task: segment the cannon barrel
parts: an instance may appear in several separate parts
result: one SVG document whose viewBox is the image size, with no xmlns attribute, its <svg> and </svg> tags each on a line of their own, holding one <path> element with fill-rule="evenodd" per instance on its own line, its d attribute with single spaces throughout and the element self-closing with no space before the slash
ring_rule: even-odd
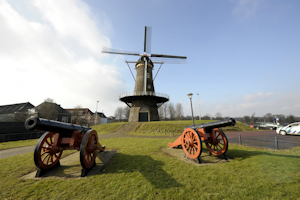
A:
<svg viewBox="0 0 300 200">
<path fill-rule="evenodd" d="M 74 130 L 75 131 L 83 131 L 84 133 L 91 129 L 90 127 L 73 124 L 60 122 L 46 119 L 36 117 L 32 116 L 25 121 L 25 128 L 28 130 L 39 130 L 51 132 L 66 134 L 72 134 Z"/>
<path fill-rule="evenodd" d="M 235 119 L 233 118 L 228 118 L 230 119 L 226 119 L 218 121 L 211 122 L 205 123 L 194 125 L 189 126 L 185 127 L 185 129 L 188 128 L 193 128 L 191 129 L 199 128 L 203 128 L 207 130 L 211 130 L 211 129 L 224 127 L 233 125 L 233 127 L 236 123 Z"/>
</svg>

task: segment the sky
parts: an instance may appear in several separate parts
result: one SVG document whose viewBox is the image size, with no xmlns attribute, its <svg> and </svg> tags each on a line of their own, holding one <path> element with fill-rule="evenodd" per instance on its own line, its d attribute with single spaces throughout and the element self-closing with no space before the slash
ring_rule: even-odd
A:
<svg viewBox="0 0 300 200">
<path fill-rule="evenodd" d="M 184 115 L 191 115 L 190 101 L 187 94 L 193 93 L 193 104 L 194 114 L 203 116 L 207 114 L 214 116 L 219 112 L 224 117 L 239 117 L 247 115 L 263 116 L 268 113 L 300 116 L 300 91 L 299 87 L 300 67 L 300 0 L 219 0 L 209 1 L 150 0 L 146 1 L 130 0 L 126 1 L 118 0 L 50 0 L 46 1 L 30 0 L 0 0 L 0 62 L 1 84 L 0 105 L 29 102 L 36 106 L 49 97 L 64 108 L 74 108 L 79 105 L 92 111 L 103 111 L 106 116 L 112 116 L 117 107 L 126 107 L 119 99 L 119 95 L 129 92 L 133 92 L 135 83 L 125 61 L 137 61 L 139 57 L 107 54 L 101 53 L 102 46 L 143 53 L 144 26 L 152 26 L 151 53 L 186 56 L 188 61 L 184 64 L 163 64 L 154 82 L 155 91 L 169 95 L 171 103 L 181 103 L 184 108 Z M 153 75 L 157 72 L 159 65 L 155 65 Z M 135 76 L 134 64 L 130 64 Z"/>
</svg>

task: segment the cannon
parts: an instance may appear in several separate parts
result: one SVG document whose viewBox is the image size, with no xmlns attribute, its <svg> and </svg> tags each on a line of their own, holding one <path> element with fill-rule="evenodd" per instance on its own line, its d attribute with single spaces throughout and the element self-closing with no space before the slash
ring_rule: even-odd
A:
<svg viewBox="0 0 300 200">
<path fill-rule="evenodd" d="M 82 171 L 81 176 L 85 176 L 88 171 L 95 165 L 95 160 L 97 155 L 97 151 L 101 151 L 101 152 L 105 150 L 105 145 L 101 145 L 98 140 L 98 136 L 96 131 L 86 126 L 82 126 L 74 124 L 65 123 L 36 117 L 29 117 L 25 122 L 25 128 L 28 130 L 37 130 L 46 131 L 39 139 L 36 145 L 34 152 L 34 159 L 35 165 L 40 169 L 37 171 L 36 178 L 41 176 L 48 171 L 60 165 L 59 160 L 62 154 L 63 150 L 76 150 L 80 151 L 80 162 L 82 166 Z"/>
<path fill-rule="evenodd" d="M 172 143 L 169 143 L 169 147 L 173 148 L 178 147 L 182 147 L 187 156 L 192 159 L 197 159 L 200 163 L 200 156 L 202 152 L 202 142 L 204 142 L 209 152 L 215 156 L 219 156 L 224 155 L 224 158 L 227 159 L 225 155 L 228 148 L 228 141 L 226 136 L 224 132 L 218 128 L 229 126 L 234 126 L 236 123 L 235 119 L 230 118 L 228 119 L 200 124 L 185 127 L 183 132 L 181 136 Z"/>
</svg>

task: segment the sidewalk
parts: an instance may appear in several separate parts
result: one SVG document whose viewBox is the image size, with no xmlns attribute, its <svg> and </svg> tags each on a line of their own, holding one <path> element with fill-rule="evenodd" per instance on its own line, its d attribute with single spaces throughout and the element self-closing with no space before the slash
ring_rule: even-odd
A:
<svg viewBox="0 0 300 200">
<path fill-rule="evenodd" d="M 9 149 L 4 150 L 0 150 L 0 159 L 1 159 L 14 156 L 28 153 L 32 152 L 33 154 L 35 147 L 35 145 L 33 145 L 31 146 L 21 147 Z"/>
</svg>

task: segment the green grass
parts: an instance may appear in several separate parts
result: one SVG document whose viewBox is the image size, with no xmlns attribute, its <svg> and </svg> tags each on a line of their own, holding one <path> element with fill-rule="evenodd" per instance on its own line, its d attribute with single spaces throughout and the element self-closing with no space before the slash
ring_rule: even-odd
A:
<svg viewBox="0 0 300 200">
<path fill-rule="evenodd" d="M 195 166 L 169 156 L 162 153 L 161 148 L 168 147 L 168 142 L 174 142 L 170 139 L 122 138 L 100 140 L 101 144 L 105 144 L 109 148 L 120 149 L 114 157 L 100 174 L 77 179 L 65 179 L 23 180 L 21 176 L 35 170 L 32 153 L 17 156 L 0 160 L 0 199 L 297 199 L 300 195 L 300 147 L 287 150 L 271 151 L 229 144 L 227 156 L 234 159 L 229 162 L 210 165 Z"/>
<path fill-rule="evenodd" d="M 114 123 L 104 124 L 91 126 L 92 129 L 96 131 L 97 131 L 98 134 L 102 134 L 111 133 L 115 131 L 121 127 L 122 125 L 126 123 L 127 122 L 116 122 Z"/>
<path fill-rule="evenodd" d="M 184 127 L 192 125 L 192 121 L 159 121 L 157 122 L 150 122 L 142 123 L 133 131 L 127 134 L 128 135 L 137 135 L 158 136 L 162 136 L 169 135 L 167 136 L 173 135 L 173 131 L 175 136 L 176 135 L 182 134 Z M 237 122 L 235 126 L 230 126 L 222 128 L 221 128 L 225 133 L 228 132 L 232 132 L 251 131 L 255 131 L 257 130 L 250 127 L 249 127 L 242 123 L 238 122 Z M 196 124 L 211 122 L 213 120 L 196 120 L 195 123 Z"/>
<path fill-rule="evenodd" d="M 26 146 L 35 145 L 37 144 L 38 139 L 32 139 L 28 140 L 24 140 L 16 141 L 4 142 L 0 143 L 0 150 L 8 149 L 13 148 Z"/>
</svg>

